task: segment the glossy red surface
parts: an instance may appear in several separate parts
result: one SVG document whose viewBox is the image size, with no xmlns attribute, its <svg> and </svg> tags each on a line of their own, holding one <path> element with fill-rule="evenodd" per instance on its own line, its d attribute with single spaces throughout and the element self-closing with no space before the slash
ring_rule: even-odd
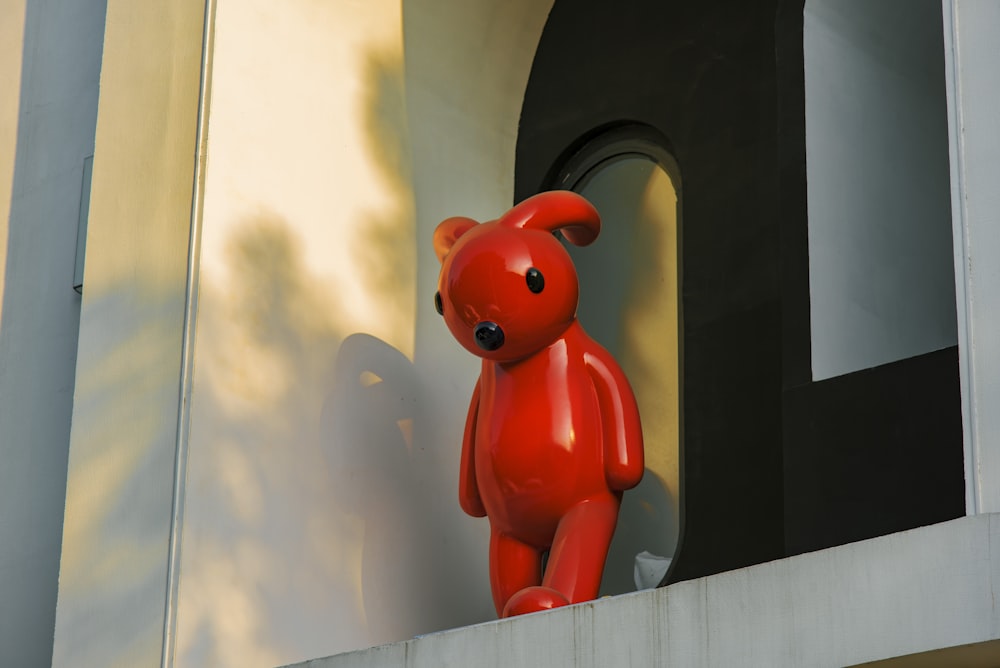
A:
<svg viewBox="0 0 1000 668">
<path fill-rule="evenodd" d="M 463 441 L 458 497 L 465 512 L 476 517 L 488 516 L 491 528 L 490 576 L 497 613 L 505 617 L 596 598 L 623 491 L 638 485 L 645 467 L 638 409 L 629 383 L 611 355 L 587 335 L 576 319 L 578 284 L 572 260 L 552 232 L 559 230 L 572 244 L 589 245 L 600 232 L 600 216 L 584 198 L 567 191 L 553 191 L 529 198 L 495 221 L 479 224 L 469 218 L 450 218 L 436 227 L 434 246 L 442 265 L 436 301 L 451 333 L 467 350 L 482 358 L 482 370 L 472 396 Z M 549 552 L 544 574 L 541 559 Z"/>
</svg>

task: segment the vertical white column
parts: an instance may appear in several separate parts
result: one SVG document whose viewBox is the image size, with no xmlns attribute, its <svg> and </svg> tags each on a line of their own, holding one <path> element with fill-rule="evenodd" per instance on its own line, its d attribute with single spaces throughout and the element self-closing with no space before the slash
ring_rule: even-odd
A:
<svg viewBox="0 0 1000 668">
<path fill-rule="evenodd" d="M 53 656 L 53 666 L 151 666 L 163 663 L 168 611 L 179 417 L 187 398 L 182 395 L 189 287 L 188 272 L 197 154 L 197 129 L 202 78 L 205 0 L 179 0 L 168 3 L 145 0 L 108 0 L 105 28 L 69 457 Z"/>
<path fill-rule="evenodd" d="M 81 297 L 71 289 L 85 157 L 93 153 L 106 0 L 10 0 L 0 3 L 0 301 L 0 603 L 0 666 L 40 666 L 50 662 L 55 611 Z"/>
<path fill-rule="evenodd" d="M 1000 4 L 992 0 L 944 0 L 943 7 L 951 171 L 952 210 L 966 471 L 966 505 L 968 514 L 1000 512 L 1000 390 L 1000 248 L 1000 68 Z"/>
</svg>

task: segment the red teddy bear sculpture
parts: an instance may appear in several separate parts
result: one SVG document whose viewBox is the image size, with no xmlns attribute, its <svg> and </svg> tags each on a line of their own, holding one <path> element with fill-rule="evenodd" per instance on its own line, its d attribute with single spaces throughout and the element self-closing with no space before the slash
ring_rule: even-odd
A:
<svg viewBox="0 0 1000 668">
<path fill-rule="evenodd" d="M 578 280 L 571 257 L 552 232 L 559 231 L 569 242 L 579 246 L 590 244 L 600 233 L 600 218 L 593 206 L 582 197 L 566 190 L 542 193 L 520 203 L 497 220 L 481 224 L 469 218 L 454 217 L 441 222 L 434 232 L 434 248 L 442 264 L 435 304 L 453 335 L 467 350 L 482 358 L 481 373 L 471 399 L 463 441 L 459 487 L 460 506 L 471 516 L 490 518 L 490 580 L 497 614 L 506 617 L 594 599 L 598 594 L 607 553 L 616 526 L 622 492 L 639 484 L 644 470 L 643 444 L 637 405 L 627 379 L 611 355 L 586 334 L 577 320 Z"/>
</svg>

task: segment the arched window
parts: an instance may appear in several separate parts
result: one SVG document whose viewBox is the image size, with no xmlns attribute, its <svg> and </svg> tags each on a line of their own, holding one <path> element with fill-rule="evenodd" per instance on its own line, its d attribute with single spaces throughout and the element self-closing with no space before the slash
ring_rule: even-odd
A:
<svg viewBox="0 0 1000 668">
<path fill-rule="evenodd" d="M 579 248 L 566 244 L 578 269 L 581 292 L 579 316 L 586 331 L 613 354 L 621 364 L 635 391 L 642 419 L 647 468 L 641 486 L 625 495 L 615 539 L 609 555 L 601 594 L 614 594 L 659 584 L 676 549 L 679 534 L 680 328 L 678 230 L 680 187 L 679 170 L 661 138 L 646 126 L 628 125 L 603 132 L 578 148 L 556 173 L 552 187 L 574 190 L 591 201 L 602 215 L 602 235 L 593 246 Z"/>
</svg>

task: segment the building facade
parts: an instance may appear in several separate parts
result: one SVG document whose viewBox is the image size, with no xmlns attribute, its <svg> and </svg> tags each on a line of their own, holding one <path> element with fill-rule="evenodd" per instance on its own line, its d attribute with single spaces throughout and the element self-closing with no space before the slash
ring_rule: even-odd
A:
<svg viewBox="0 0 1000 668">
<path fill-rule="evenodd" d="M 994 424 L 997 273 L 992 266 L 1000 228 L 994 204 L 1000 152 L 996 113 L 1000 5 L 990 0 L 716 2 L 415 2 L 12 0 L 0 4 L 0 76 L 10 94 L 0 105 L 0 195 L 8 214 L 1 234 L 0 391 L 0 665 L 140 666 L 279 665 L 347 652 L 317 665 L 738 665 L 845 665 L 875 661 L 983 665 L 999 654 L 1000 618 L 988 594 L 1000 573 L 988 546 L 1000 527 L 1000 427 Z M 430 241 L 435 224 L 452 214 L 490 220 L 524 197 L 552 188 L 575 188 L 595 201 L 605 218 L 601 240 L 577 258 L 582 287 L 581 320 L 623 362 L 640 399 L 649 463 L 643 485 L 627 498 L 604 582 L 608 600 L 521 619 L 494 623 L 486 570 L 487 527 L 461 513 L 455 495 L 462 424 L 478 364 L 453 343 L 432 306 L 438 267 Z M 642 550 L 673 559 L 657 589 L 633 594 L 632 559 Z"/>
</svg>

